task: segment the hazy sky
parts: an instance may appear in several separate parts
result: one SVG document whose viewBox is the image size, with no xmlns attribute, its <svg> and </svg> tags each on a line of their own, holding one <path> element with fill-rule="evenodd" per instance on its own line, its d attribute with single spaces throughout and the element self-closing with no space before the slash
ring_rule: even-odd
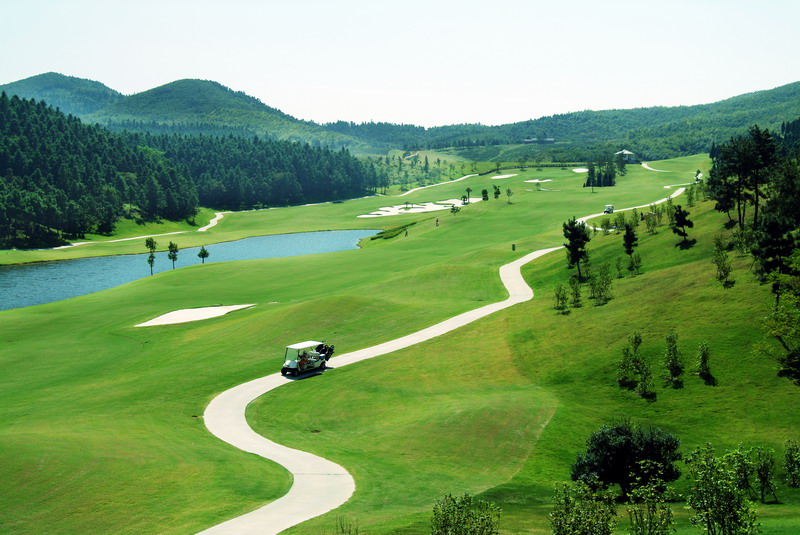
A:
<svg viewBox="0 0 800 535">
<path fill-rule="evenodd" d="M 422 1 L 344 0 L 159 0 L 0 0 L 0 84 L 51 71 L 96 80 L 128 95 L 182 78 L 210 79 L 253 96 L 295 117 L 323 122 L 339 120 L 410 123 L 428 126 L 472 122 L 498 124 L 578 110 L 706 103 L 800 80 L 800 0 L 674 0 L 668 1 L 540 0 L 426 0 Z"/>
</svg>

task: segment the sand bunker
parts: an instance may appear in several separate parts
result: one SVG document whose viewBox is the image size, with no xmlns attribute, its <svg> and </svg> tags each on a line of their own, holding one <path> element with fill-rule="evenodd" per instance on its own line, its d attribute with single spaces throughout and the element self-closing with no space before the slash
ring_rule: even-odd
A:
<svg viewBox="0 0 800 535">
<path fill-rule="evenodd" d="M 449 200 L 421 203 L 406 203 L 389 207 L 382 207 L 378 210 L 365 214 L 357 216 L 359 218 L 370 218 L 390 216 L 414 213 L 420 213 L 446 210 L 450 210 L 453 205 L 460 207 L 465 206 L 461 199 L 451 199 Z M 470 203 L 476 203 L 481 201 L 481 198 L 469 198 Z"/>
<path fill-rule="evenodd" d="M 534 179 L 530 180 L 527 180 L 523 182 L 530 183 L 542 183 L 551 182 L 554 180 L 550 179 Z"/>
<path fill-rule="evenodd" d="M 507 174 L 503 175 L 499 175 L 493 176 L 490 178 L 494 180 L 508 178 L 513 177 L 518 175 L 516 174 Z"/>
<path fill-rule="evenodd" d="M 588 172 L 588 168 L 575 168 L 571 170 L 576 173 L 586 173 Z"/>
<path fill-rule="evenodd" d="M 158 317 L 143 323 L 136 325 L 136 327 L 140 327 L 175 324 L 203 320 L 221 316 L 233 311 L 251 307 L 255 305 L 252 304 L 243 304 L 241 305 L 217 306 L 178 310 L 164 314 Z"/>
</svg>

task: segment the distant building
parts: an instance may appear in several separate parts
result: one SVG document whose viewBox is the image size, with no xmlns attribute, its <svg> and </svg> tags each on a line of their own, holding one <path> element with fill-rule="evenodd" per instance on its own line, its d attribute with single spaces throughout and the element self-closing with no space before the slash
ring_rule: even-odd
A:
<svg viewBox="0 0 800 535">
<path fill-rule="evenodd" d="M 622 155 L 622 160 L 627 163 L 635 163 L 637 160 L 635 153 L 624 149 L 623 150 L 616 152 L 614 156 Z"/>
<path fill-rule="evenodd" d="M 555 139 L 553 138 L 530 138 L 528 139 L 524 139 L 523 142 L 524 143 L 528 144 L 535 143 L 541 144 L 546 143 L 555 143 Z"/>
</svg>

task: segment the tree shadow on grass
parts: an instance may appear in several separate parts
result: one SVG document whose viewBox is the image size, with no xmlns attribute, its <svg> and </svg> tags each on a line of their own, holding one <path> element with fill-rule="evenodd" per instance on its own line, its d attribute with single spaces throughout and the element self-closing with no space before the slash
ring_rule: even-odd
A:
<svg viewBox="0 0 800 535">
<path fill-rule="evenodd" d="M 718 383 L 717 379 L 711 374 L 709 373 L 707 374 L 698 374 L 707 386 L 716 386 Z"/>
<path fill-rule="evenodd" d="M 736 281 L 734 280 L 727 280 L 722 283 L 722 284 L 725 289 L 729 289 L 733 287 L 735 285 Z"/>
<path fill-rule="evenodd" d="M 697 241 L 696 239 L 692 239 L 690 240 L 683 240 L 677 243 L 675 246 L 682 250 L 686 250 L 692 248 L 695 244 L 696 246 Z"/>
</svg>

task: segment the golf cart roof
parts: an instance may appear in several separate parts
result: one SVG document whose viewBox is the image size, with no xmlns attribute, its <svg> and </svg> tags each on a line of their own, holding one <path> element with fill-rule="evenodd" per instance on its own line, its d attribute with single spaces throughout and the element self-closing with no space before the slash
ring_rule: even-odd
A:
<svg viewBox="0 0 800 535">
<path fill-rule="evenodd" d="M 315 347 L 321 344 L 321 342 L 315 341 L 307 341 L 298 343 L 287 346 L 287 349 L 303 349 L 311 347 Z"/>
</svg>

